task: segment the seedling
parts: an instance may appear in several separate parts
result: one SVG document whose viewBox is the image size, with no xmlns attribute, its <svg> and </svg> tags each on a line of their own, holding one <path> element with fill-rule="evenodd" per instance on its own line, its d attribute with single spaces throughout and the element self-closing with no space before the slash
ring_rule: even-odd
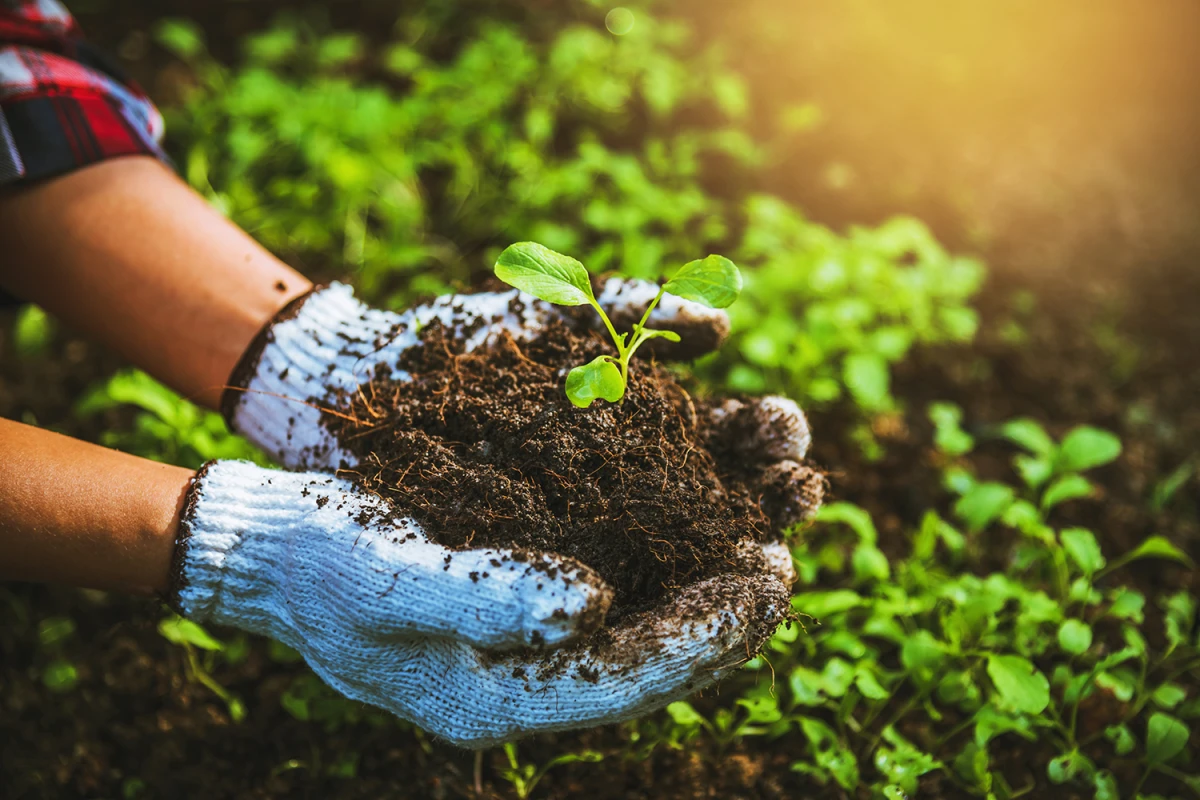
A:
<svg viewBox="0 0 1200 800">
<path fill-rule="evenodd" d="M 736 266 L 729 259 L 714 254 L 687 263 L 664 284 L 630 332 L 618 334 L 611 320 L 594 295 L 586 268 L 577 260 L 533 242 L 511 244 L 500 256 L 495 266 L 495 275 L 507 284 L 550 303 L 567 306 L 591 305 L 600 316 L 616 347 L 617 355 L 600 355 L 588 364 L 576 367 L 569 372 L 566 383 L 566 394 L 574 405 L 585 409 L 598 399 L 614 402 L 622 401 L 626 391 L 630 358 L 646 342 L 658 337 L 679 343 L 680 336 L 673 331 L 650 329 L 645 324 L 666 293 L 713 308 L 726 308 L 736 301 L 742 289 L 742 278 Z"/>
</svg>

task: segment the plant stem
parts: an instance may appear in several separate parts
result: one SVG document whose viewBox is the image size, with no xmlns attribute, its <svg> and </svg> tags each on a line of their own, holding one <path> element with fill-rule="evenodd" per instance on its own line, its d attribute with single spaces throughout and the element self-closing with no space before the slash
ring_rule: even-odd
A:
<svg viewBox="0 0 1200 800">
<path fill-rule="evenodd" d="M 615 344 L 619 353 L 624 359 L 625 349 L 625 337 L 617 333 L 610 319 L 600 304 L 593 297 L 589 297 L 589 302 L 598 313 Z"/>
<path fill-rule="evenodd" d="M 651 314 L 661 300 L 665 293 L 665 287 L 660 287 L 659 291 L 654 299 L 648 306 L 641 319 L 634 327 L 635 332 L 643 330 Z"/>
<path fill-rule="evenodd" d="M 656 296 L 648 306 L 639 322 L 632 328 L 633 338 L 625 356 L 626 360 L 630 359 L 634 353 L 647 338 L 645 334 L 646 329 L 645 326 L 651 314 L 661 300 L 665 293 L 665 288 L 660 288 Z"/>
</svg>

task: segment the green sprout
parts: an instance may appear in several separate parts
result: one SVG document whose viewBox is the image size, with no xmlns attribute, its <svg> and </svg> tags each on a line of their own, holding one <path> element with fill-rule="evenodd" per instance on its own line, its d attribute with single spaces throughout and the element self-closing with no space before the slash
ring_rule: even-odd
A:
<svg viewBox="0 0 1200 800">
<path fill-rule="evenodd" d="M 495 265 L 495 273 L 499 279 L 516 288 L 550 303 L 567 306 L 591 305 L 599 314 L 617 349 L 617 356 L 601 355 L 589 363 L 571 369 L 566 382 L 566 394 L 573 404 L 581 408 L 589 407 L 597 398 L 618 403 L 624 396 L 628 381 L 628 364 L 635 352 L 647 341 L 657 338 L 679 343 L 681 337 L 673 331 L 647 328 L 646 323 L 664 295 L 669 294 L 713 308 L 726 308 L 736 301 L 742 289 L 742 276 L 733 262 L 723 256 L 713 255 L 687 263 L 664 284 L 630 332 L 618 334 L 610 318 L 595 297 L 586 268 L 577 260 L 533 242 L 519 242 L 505 249 Z"/>
</svg>

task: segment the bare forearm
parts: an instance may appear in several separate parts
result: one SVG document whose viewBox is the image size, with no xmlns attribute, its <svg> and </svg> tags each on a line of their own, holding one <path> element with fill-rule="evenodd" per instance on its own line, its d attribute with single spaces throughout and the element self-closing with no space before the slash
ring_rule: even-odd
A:
<svg viewBox="0 0 1200 800">
<path fill-rule="evenodd" d="M 153 462 L 0 418 L 0 579 L 28 580 L 143 593 L 165 592 L 179 519 L 181 501 L 193 473 L 185 469 Z"/>
<path fill-rule="evenodd" d="M 18 297 L 37 303 L 81 331 L 90 334 L 187 397 L 215 409 L 227 379 L 258 331 L 285 303 L 311 289 L 311 283 L 269 253 L 211 207 L 160 163 L 146 156 L 114 159 L 36 185 L 0 192 L 0 285 Z"/>
</svg>

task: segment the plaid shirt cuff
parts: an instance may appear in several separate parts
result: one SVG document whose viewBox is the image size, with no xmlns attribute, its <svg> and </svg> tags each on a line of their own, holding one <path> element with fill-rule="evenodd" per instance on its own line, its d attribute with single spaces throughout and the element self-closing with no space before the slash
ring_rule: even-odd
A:
<svg viewBox="0 0 1200 800">
<path fill-rule="evenodd" d="M 167 160 L 160 146 L 164 126 L 161 115 L 140 89 L 82 39 L 72 17 L 54 0 L 0 0 L 0 185 L 53 177 L 111 157 L 141 154 Z"/>
</svg>

